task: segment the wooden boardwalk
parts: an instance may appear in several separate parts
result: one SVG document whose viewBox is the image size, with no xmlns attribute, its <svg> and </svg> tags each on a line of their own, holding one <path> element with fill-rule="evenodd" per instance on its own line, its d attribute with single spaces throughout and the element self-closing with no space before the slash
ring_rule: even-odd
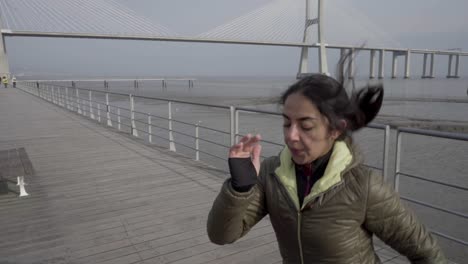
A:
<svg viewBox="0 0 468 264">
<path fill-rule="evenodd" d="M 206 220 L 209 209 L 226 175 L 219 171 L 164 149 L 146 145 L 134 138 L 103 126 L 17 89 L 0 89 L 0 149 L 25 148 L 37 174 L 28 181 L 26 188 L 30 196 L 20 198 L 13 193 L 0 196 L 0 263 L 74 263 L 110 263 L 115 264 L 146 263 L 212 263 L 281 263 L 275 236 L 268 219 L 263 220 L 245 237 L 234 244 L 220 247 L 210 243 L 206 233 Z M 407 263 L 390 250 L 378 246 L 379 254 L 386 263 Z"/>
</svg>

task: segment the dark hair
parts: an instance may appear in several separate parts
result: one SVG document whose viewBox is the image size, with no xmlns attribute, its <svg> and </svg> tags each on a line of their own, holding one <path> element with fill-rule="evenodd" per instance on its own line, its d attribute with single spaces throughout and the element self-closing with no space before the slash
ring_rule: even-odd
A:
<svg viewBox="0 0 468 264">
<path fill-rule="evenodd" d="M 346 93 L 344 80 L 348 78 L 344 73 L 346 69 L 343 66 L 348 59 L 352 59 L 348 54 L 338 62 L 337 72 L 338 80 L 323 74 L 311 74 L 301 79 L 287 89 L 282 95 L 279 102 L 284 105 L 285 101 L 291 94 L 300 93 L 311 101 L 328 120 L 331 129 L 336 129 L 342 132 L 338 140 L 342 140 L 353 131 L 355 131 L 365 126 L 375 118 L 381 107 L 383 99 L 383 84 L 368 85 L 357 90 L 357 92 L 353 91 L 350 97 Z M 341 120 L 345 120 L 347 125 L 343 127 Z"/>
</svg>

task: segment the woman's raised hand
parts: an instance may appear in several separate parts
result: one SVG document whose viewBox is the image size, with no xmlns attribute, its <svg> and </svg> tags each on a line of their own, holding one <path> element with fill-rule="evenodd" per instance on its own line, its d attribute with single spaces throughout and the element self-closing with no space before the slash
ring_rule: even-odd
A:
<svg viewBox="0 0 468 264">
<path fill-rule="evenodd" d="M 258 177 L 260 166 L 260 156 L 262 147 L 259 143 L 261 140 L 261 136 L 258 134 L 254 136 L 248 134 L 241 138 L 239 142 L 231 147 L 229 151 L 229 158 L 248 158 L 250 157 L 255 169 Z"/>
</svg>

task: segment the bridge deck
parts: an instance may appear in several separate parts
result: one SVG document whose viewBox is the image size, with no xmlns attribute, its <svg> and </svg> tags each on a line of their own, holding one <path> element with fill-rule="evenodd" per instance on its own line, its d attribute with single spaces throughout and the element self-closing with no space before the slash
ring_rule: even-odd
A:
<svg viewBox="0 0 468 264">
<path fill-rule="evenodd" d="M 124 134 L 105 128 L 98 124 L 15 89 L 0 89 L 0 150 L 24 146 L 36 170 L 36 175 L 28 182 L 27 189 L 29 197 L 19 198 L 14 194 L 0 195 L 0 263 L 111 263 L 115 264 L 138 263 L 281 263 L 273 230 L 267 220 L 262 221 L 243 239 L 232 245 L 220 247 L 209 242 L 205 230 L 207 214 L 225 176 L 220 172 L 167 150 L 150 147 Z M 386 263 L 407 263 L 390 250 L 379 247 L 379 253 Z"/>
</svg>

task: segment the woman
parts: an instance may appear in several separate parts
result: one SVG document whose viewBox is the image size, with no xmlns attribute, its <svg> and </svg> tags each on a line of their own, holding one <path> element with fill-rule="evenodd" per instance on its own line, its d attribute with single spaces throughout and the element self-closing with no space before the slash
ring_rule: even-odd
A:
<svg viewBox="0 0 468 264">
<path fill-rule="evenodd" d="M 231 177 L 224 184 L 210 211 L 207 227 L 210 240 L 217 244 L 232 243 L 244 235 L 268 213 L 276 234 L 283 263 L 380 263 L 371 240 L 374 234 L 409 259 L 413 263 L 446 263 L 446 259 L 434 239 L 413 213 L 402 204 L 398 196 L 383 180 L 381 176 L 364 167 L 352 143 L 350 133 L 364 127 L 377 115 L 383 101 L 383 86 L 364 88 L 349 99 L 342 84 L 329 76 L 317 74 L 305 78 L 292 85 L 282 96 L 284 127 L 284 139 L 286 146 L 278 156 L 268 158 L 260 163 L 260 136 L 247 135 L 229 150 L 229 162 Z"/>
</svg>

